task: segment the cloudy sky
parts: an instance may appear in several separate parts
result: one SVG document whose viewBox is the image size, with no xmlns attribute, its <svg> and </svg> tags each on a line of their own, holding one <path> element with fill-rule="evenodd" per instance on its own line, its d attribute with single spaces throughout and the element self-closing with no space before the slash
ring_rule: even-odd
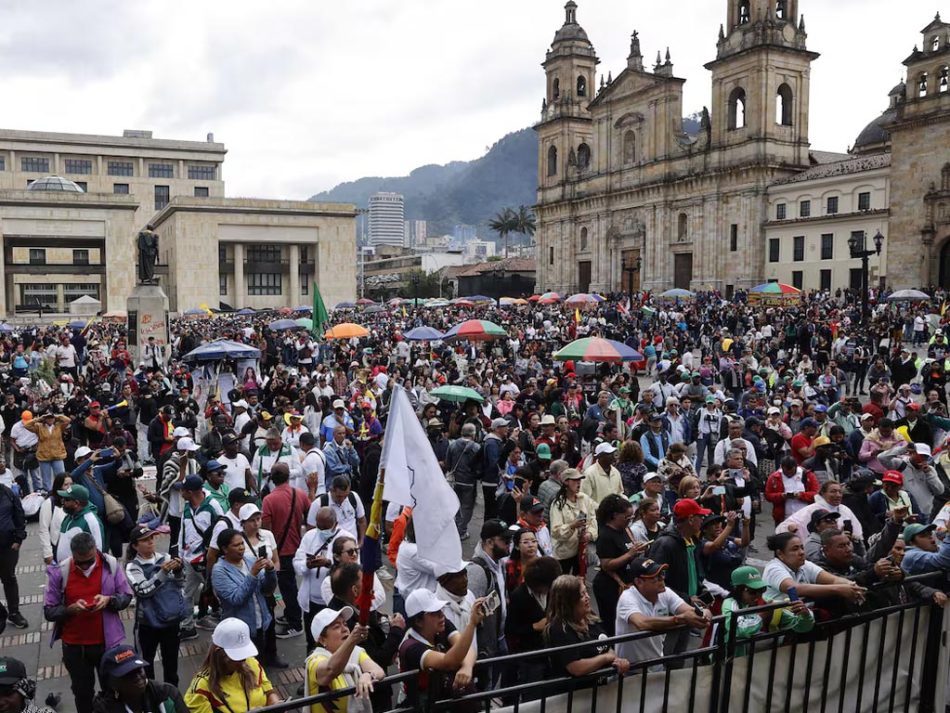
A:
<svg viewBox="0 0 950 713">
<path fill-rule="evenodd" d="M 540 62 L 564 16 L 562 0 L 359 0 L 348 2 L 321 0 L 205 0 L 197 3 L 178 0 L 48 0 L 42 3 L 9 0 L 0 11 L 0 71 L 5 81 L 2 124 L 6 128 L 116 134 L 127 128 L 151 129 L 156 137 L 203 140 L 209 130 L 230 149 L 224 169 L 228 195 L 300 198 L 365 175 L 403 175 L 418 165 L 476 158 L 505 133 L 530 125 L 537 119 L 545 84 Z M 809 48 L 823 55 L 813 66 L 811 94 L 811 141 L 814 148 L 844 151 L 864 125 L 886 107 L 887 92 L 901 77 L 902 63 L 941 4 L 940 0 L 799 0 L 809 35 Z M 644 53 L 651 62 L 657 50 L 670 47 L 676 75 L 687 79 L 683 108 L 689 113 L 710 102 L 709 74 L 701 65 L 714 58 L 718 26 L 725 19 L 726 0 L 579 0 L 579 18 L 602 60 L 601 71 L 617 74 L 624 68 L 632 29 L 639 30 Z"/>
</svg>

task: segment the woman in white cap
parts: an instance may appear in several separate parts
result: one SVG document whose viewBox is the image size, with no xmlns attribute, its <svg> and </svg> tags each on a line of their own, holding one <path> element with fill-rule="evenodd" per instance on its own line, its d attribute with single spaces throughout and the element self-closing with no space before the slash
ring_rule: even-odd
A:
<svg viewBox="0 0 950 713">
<path fill-rule="evenodd" d="M 215 713 L 223 709 L 233 713 L 243 713 L 281 702 L 280 695 L 269 680 L 263 668 L 256 658 L 258 650 L 253 641 L 247 624 L 236 618 L 225 618 L 215 628 L 212 635 L 212 644 L 186 692 L 184 699 L 190 713 Z"/>
<path fill-rule="evenodd" d="M 66 473 L 55 476 L 53 483 L 53 487 L 40 507 L 38 536 L 41 544 L 44 563 L 51 564 L 54 560 L 54 555 L 60 536 L 61 526 L 66 514 L 62 507 L 61 499 L 58 494 L 59 491 L 66 491 L 73 483 L 71 475 Z"/>
<path fill-rule="evenodd" d="M 373 692 L 373 684 L 385 677 L 385 672 L 358 644 L 367 639 L 368 627 L 356 625 L 351 632 L 347 625 L 354 613 L 353 607 L 345 606 L 338 610 L 327 608 L 320 611 L 311 622 L 311 634 L 317 643 L 316 647 L 306 660 L 305 696 L 353 687 L 357 688 L 354 696 L 347 696 L 345 704 L 339 699 L 310 705 L 310 713 L 322 713 L 324 709 L 343 710 L 353 713 L 357 710 L 372 711 L 368 696 Z"/>
<path fill-rule="evenodd" d="M 262 528 L 262 514 L 257 505 L 253 503 L 243 504 L 239 512 L 244 538 L 250 552 L 259 558 L 263 557 L 273 563 L 275 573 L 280 572 L 280 563 L 277 548 L 276 541 L 272 532 Z M 275 616 L 276 599 L 273 592 L 264 596 L 267 606 L 272 618 L 270 624 L 264 633 L 264 659 L 266 663 L 277 659 Z"/>
</svg>

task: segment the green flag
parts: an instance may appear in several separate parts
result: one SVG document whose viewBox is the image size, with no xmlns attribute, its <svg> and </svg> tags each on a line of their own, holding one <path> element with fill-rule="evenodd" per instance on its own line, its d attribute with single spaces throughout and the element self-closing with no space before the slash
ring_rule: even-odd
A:
<svg viewBox="0 0 950 713">
<path fill-rule="evenodd" d="M 311 333 L 316 336 L 322 336 L 323 332 L 323 327 L 329 320 L 328 314 L 320 293 L 316 282 L 313 282 L 313 302 L 312 321 L 313 323 Z"/>
</svg>

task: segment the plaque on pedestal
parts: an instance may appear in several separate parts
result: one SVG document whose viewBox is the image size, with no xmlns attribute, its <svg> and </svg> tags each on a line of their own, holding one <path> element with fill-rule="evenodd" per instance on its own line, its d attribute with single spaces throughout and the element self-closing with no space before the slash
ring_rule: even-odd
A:
<svg viewBox="0 0 950 713">
<path fill-rule="evenodd" d="M 146 354 L 146 347 L 151 344 L 161 349 L 160 366 L 164 368 L 169 354 L 168 299 L 160 285 L 156 284 L 136 285 L 127 301 L 128 325 L 128 345 L 135 359 L 135 366 L 144 361 L 152 365 L 153 357 Z"/>
</svg>

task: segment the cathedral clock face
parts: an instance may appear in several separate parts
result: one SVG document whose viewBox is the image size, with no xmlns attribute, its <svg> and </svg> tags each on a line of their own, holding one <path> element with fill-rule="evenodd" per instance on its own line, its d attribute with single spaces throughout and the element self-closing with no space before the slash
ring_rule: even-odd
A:
<svg viewBox="0 0 950 713">
<path fill-rule="evenodd" d="M 796 38 L 796 30 L 793 23 L 785 23 L 782 29 L 783 38 L 787 42 L 792 43 Z"/>
</svg>

